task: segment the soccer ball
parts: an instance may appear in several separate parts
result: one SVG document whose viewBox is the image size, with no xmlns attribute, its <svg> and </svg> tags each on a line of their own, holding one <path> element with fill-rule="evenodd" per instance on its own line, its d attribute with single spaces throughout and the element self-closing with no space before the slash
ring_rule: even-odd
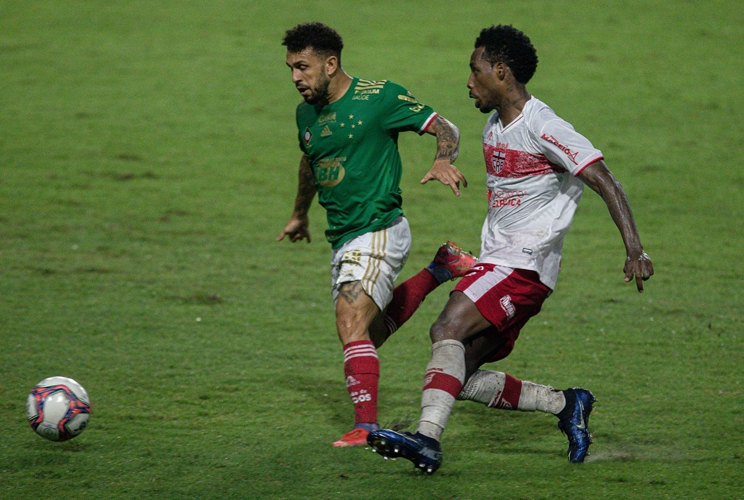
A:
<svg viewBox="0 0 744 500">
<path fill-rule="evenodd" d="M 87 425 L 90 415 L 90 399 L 85 389 L 73 379 L 69 378 L 56 376 L 47 378 L 38 383 L 28 396 L 26 408 L 26 412 L 29 423 L 36 433 L 45 438 L 54 441 L 63 441 L 71 439 L 83 432 Z"/>
</svg>

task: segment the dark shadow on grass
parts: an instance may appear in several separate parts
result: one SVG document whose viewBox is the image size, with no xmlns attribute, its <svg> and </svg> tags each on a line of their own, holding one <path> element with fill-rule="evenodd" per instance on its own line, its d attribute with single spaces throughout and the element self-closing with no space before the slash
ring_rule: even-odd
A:
<svg viewBox="0 0 744 500">
<path fill-rule="evenodd" d="M 184 304 L 207 305 L 214 305 L 222 303 L 223 299 L 218 294 L 200 293 L 195 293 L 193 294 L 184 296 L 180 295 L 165 297 L 165 300 L 174 301 Z"/>
</svg>

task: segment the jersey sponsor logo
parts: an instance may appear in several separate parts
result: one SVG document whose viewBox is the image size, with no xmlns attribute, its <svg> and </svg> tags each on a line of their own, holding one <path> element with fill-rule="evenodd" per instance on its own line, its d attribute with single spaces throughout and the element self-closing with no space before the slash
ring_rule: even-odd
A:
<svg viewBox="0 0 744 500">
<path fill-rule="evenodd" d="M 304 133 L 303 137 L 304 143 L 305 141 L 306 146 L 309 146 L 310 142 L 312 138 L 312 133 L 309 127 L 307 127 Z"/>
<path fill-rule="evenodd" d="M 541 138 L 554 145 L 566 154 L 571 162 L 577 165 L 576 159 L 579 151 L 572 152 L 570 148 L 564 145 L 557 140 L 554 136 L 550 135 L 542 134 Z"/>
<path fill-rule="evenodd" d="M 318 164 L 315 167 L 315 177 L 318 184 L 324 187 L 333 187 L 339 184 L 343 179 L 345 174 L 345 170 L 341 162 L 346 161 L 346 157 L 340 157 L 336 158 L 332 158 L 319 160 Z"/>
<path fill-rule="evenodd" d="M 415 104 L 419 104 L 417 100 L 413 97 L 408 95 L 398 95 L 398 99 L 401 100 L 409 102 Z"/>
<path fill-rule="evenodd" d="M 321 137 L 326 137 L 332 135 L 332 133 L 327 124 L 323 129 L 321 133 Z"/>
<path fill-rule="evenodd" d="M 409 110 L 415 113 L 417 113 L 421 111 L 425 106 L 424 104 L 417 104 L 417 105 L 409 107 Z"/>
<path fill-rule="evenodd" d="M 317 120 L 318 125 L 322 125 L 330 123 L 335 123 L 336 121 L 336 112 L 331 112 L 319 116 L 318 121 Z"/>
<path fill-rule="evenodd" d="M 357 87 L 382 87 L 388 81 L 386 80 L 375 80 L 359 79 L 357 85 Z"/>
<path fill-rule="evenodd" d="M 336 122 L 336 112 L 331 112 L 333 113 L 327 113 L 319 116 L 318 121 L 317 120 L 318 125 L 323 125 Z"/>
<path fill-rule="evenodd" d="M 550 163 L 544 155 L 531 153 L 507 148 L 508 144 L 497 142 L 496 146 L 483 142 L 487 173 L 492 176 L 507 178 L 518 178 L 532 176 L 567 172 L 562 166 Z"/>
<path fill-rule="evenodd" d="M 514 306 L 511 301 L 511 297 L 508 295 L 504 295 L 499 301 L 500 304 L 507 316 L 507 319 L 512 319 L 514 316 L 516 311 Z"/>
<path fill-rule="evenodd" d="M 356 97 L 356 95 L 379 94 L 381 89 L 385 86 L 386 80 L 379 81 L 375 81 L 365 80 L 360 79 L 354 89 L 354 93 Z"/>
<path fill-rule="evenodd" d="M 368 101 L 369 99 L 369 95 L 354 95 L 353 97 L 352 95 L 352 100 L 361 100 Z"/>
<path fill-rule="evenodd" d="M 517 207 L 521 205 L 522 200 L 526 194 L 526 191 L 520 190 L 514 190 L 504 189 L 493 191 L 489 190 L 488 193 L 489 206 L 493 208 L 512 207 Z"/>
</svg>

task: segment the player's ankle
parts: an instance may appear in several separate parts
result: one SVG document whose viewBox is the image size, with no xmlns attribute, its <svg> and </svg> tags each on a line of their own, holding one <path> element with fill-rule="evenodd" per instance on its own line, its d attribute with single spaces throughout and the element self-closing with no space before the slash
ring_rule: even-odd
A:
<svg viewBox="0 0 744 500">
<path fill-rule="evenodd" d="M 380 427 L 378 423 L 356 423 L 353 428 L 360 428 L 365 430 L 368 432 L 372 432 L 376 430 L 379 430 Z"/>
<path fill-rule="evenodd" d="M 560 419 L 570 418 L 573 413 L 576 400 L 576 395 L 574 389 L 568 389 L 562 391 L 565 398 L 565 405 L 563 409 L 555 415 Z"/>
<path fill-rule="evenodd" d="M 418 431 L 413 435 L 427 446 L 433 448 L 437 448 L 440 443 L 439 439 L 434 437 L 428 436 Z"/>
<path fill-rule="evenodd" d="M 428 267 L 424 268 L 431 273 L 439 284 L 452 280 L 453 276 L 450 270 L 443 266 L 435 265 L 432 263 Z"/>
</svg>

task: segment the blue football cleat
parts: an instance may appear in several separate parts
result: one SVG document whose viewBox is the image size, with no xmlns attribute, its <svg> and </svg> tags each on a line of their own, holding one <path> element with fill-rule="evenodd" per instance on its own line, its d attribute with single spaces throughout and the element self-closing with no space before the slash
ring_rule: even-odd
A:
<svg viewBox="0 0 744 500">
<path fill-rule="evenodd" d="M 439 442 L 417 433 L 413 434 L 407 432 L 401 433 L 386 429 L 382 429 L 371 432 L 366 439 L 373 451 L 382 455 L 385 459 L 401 457 L 410 461 L 418 468 L 429 474 L 433 474 L 441 465 L 443 458 Z"/>
<path fill-rule="evenodd" d="M 582 388 L 568 389 L 575 393 L 575 398 L 574 408 L 570 418 L 561 419 L 558 424 L 559 429 L 567 436 L 569 442 L 568 455 L 570 462 L 577 463 L 582 463 L 588 454 L 588 449 L 592 441 L 588 426 L 588 420 L 593 408 L 593 404 L 596 400 L 591 392 Z"/>
</svg>

